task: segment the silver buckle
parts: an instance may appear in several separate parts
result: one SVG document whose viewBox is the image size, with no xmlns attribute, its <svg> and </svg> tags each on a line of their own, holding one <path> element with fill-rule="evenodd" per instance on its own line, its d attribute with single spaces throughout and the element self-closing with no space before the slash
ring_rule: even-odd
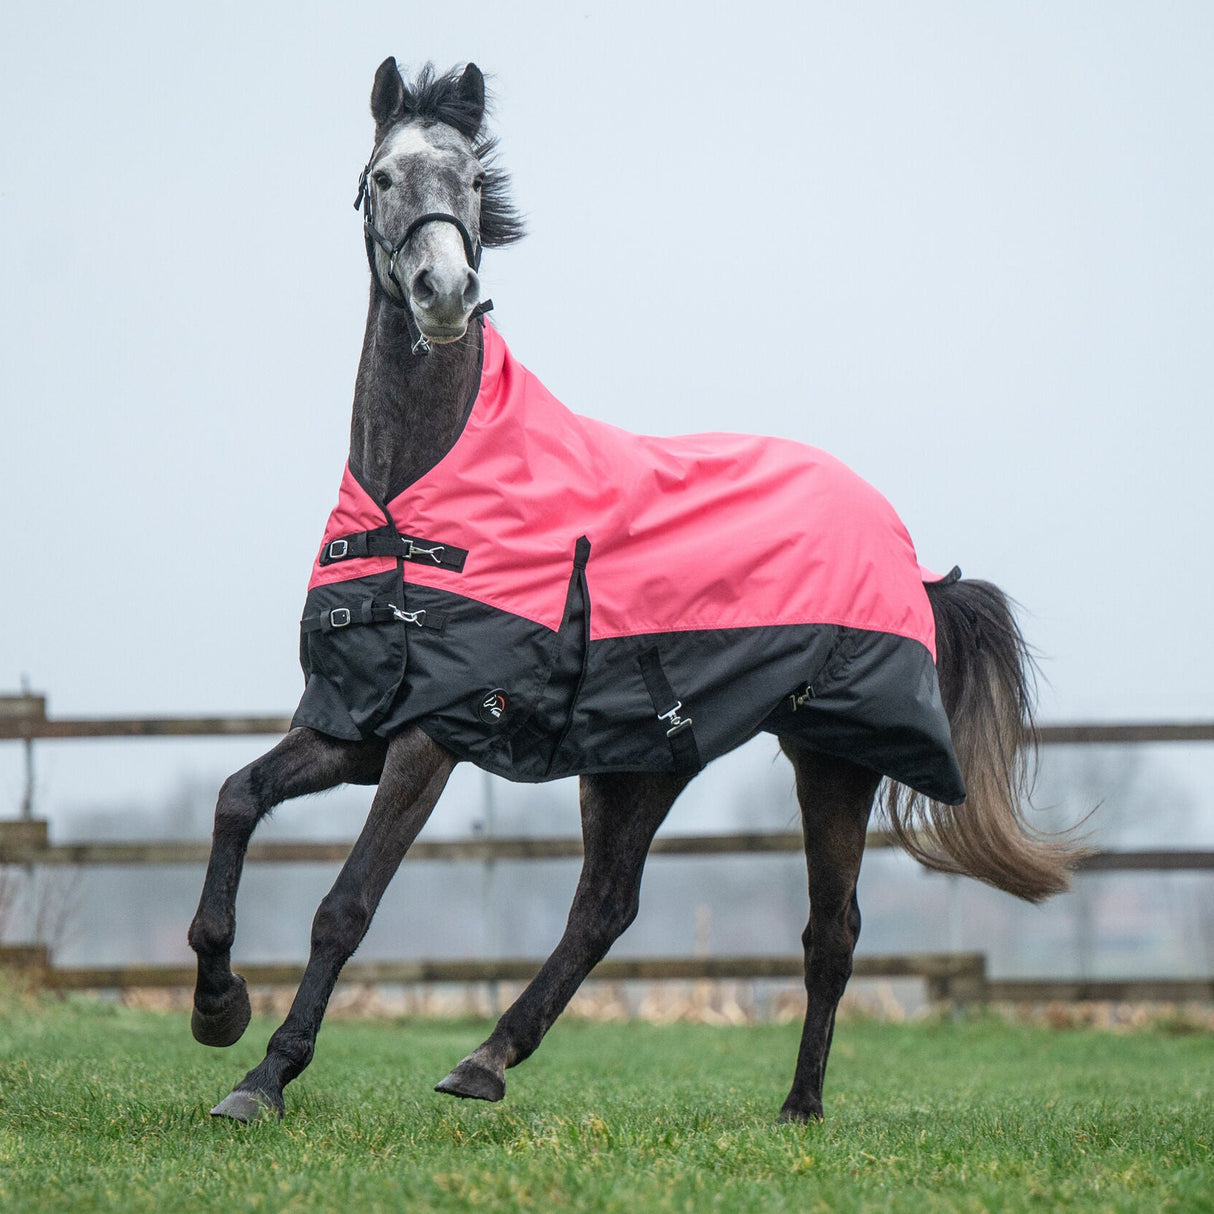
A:
<svg viewBox="0 0 1214 1214">
<path fill-rule="evenodd" d="M 405 556 L 409 559 L 415 559 L 420 555 L 429 557 L 437 564 L 442 564 L 442 554 L 445 550 L 445 545 L 437 544 L 427 548 L 411 540 L 402 540 L 405 548 Z"/>
<path fill-rule="evenodd" d="M 328 556 L 330 560 L 338 560 L 346 557 L 348 553 L 348 541 L 344 539 L 338 539 L 331 542 L 328 546 Z"/>
<path fill-rule="evenodd" d="M 350 609 L 345 607 L 333 608 L 329 613 L 329 622 L 331 628 L 341 628 L 347 626 L 351 623 L 352 617 Z"/>
<path fill-rule="evenodd" d="M 657 714 L 658 721 L 670 722 L 670 728 L 665 732 L 668 738 L 672 737 L 683 729 L 693 724 L 693 718 L 689 717 L 685 718 L 680 717 L 679 713 L 682 708 L 681 701 L 676 701 L 675 706 L 665 713 Z"/>
<path fill-rule="evenodd" d="M 401 609 L 392 603 L 387 603 L 395 618 L 402 622 L 416 625 L 420 627 L 425 627 L 426 608 L 420 609 L 415 612 L 408 612 Z"/>
</svg>

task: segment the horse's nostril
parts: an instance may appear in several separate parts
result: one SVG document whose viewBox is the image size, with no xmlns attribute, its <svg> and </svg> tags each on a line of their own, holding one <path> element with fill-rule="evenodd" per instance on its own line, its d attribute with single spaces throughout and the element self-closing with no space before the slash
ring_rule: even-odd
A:
<svg viewBox="0 0 1214 1214">
<path fill-rule="evenodd" d="M 423 306 L 430 304 L 436 296 L 436 291 L 429 272 L 423 269 L 416 274 L 412 283 L 411 292 L 414 302 Z"/>
<path fill-rule="evenodd" d="M 471 308 L 477 303 L 479 296 L 479 279 L 477 274 L 469 269 L 462 295 L 462 302 L 465 308 Z"/>
</svg>

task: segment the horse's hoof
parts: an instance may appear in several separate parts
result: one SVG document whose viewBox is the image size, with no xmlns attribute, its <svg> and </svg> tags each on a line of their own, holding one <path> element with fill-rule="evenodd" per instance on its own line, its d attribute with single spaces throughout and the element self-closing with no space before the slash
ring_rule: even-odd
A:
<svg viewBox="0 0 1214 1214">
<path fill-rule="evenodd" d="M 786 1106 L 781 1109 L 778 1119 L 778 1124 L 808 1124 L 812 1122 L 823 1122 L 823 1113 L 809 1110 Z"/>
<path fill-rule="evenodd" d="M 495 1102 L 502 1100 L 505 1093 L 505 1082 L 503 1078 L 487 1068 L 469 1060 L 464 1060 L 451 1073 L 436 1085 L 435 1091 L 463 1098 L 469 1098 Z"/>
<path fill-rule="evenodd" d="M 260 1092 L 235 1090 L 219 1104 L 210 1110 L 211 1116 L 227 1118 L 247 1123 L 263 1118 L 273 1116 L 280 1120 L 283 1116 L 283 1108 L 273 1102 L 269 1096 Z"/>
<path fill-rule="evenodd" d="M 191 1017 L 191 1028 L 193 1036 L 198 1042 L 208 1046 L 225 1047 L 234 1044 L 241 1038 L 251 1019 L 251 1006 L 245 980 L 240 974 L 233 974 L 234 982 L 214 1011 L 203 1011 L 195 1004 Z"/>
</svg>

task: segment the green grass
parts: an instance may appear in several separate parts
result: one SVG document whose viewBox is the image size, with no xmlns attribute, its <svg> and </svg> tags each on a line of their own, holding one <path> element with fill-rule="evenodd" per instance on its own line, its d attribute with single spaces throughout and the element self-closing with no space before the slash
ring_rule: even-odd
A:
<svg viewBox="0 0 1214 1214">
<path fill-rule="evenodd" d="M 246 1126 L 208 1118 L 207 1111 L 260 1056 L 272 1024 L 256 1020 L 241 1044 L 222 1052 L 193 1044 L 185 1017 L 133 1012 L 82 1000 L 33 1002 L 0 993 L 0 1210 L 216 1210 L 463 1211 L 468 1210 L 649 1211 L 1214 1211 L 1214 1042 L 1207 1034 L 1060 1032 L 1009 1026 L 991 1019 L 903 1026 L 852 1021 L 836 1031 L 824 1124 L 798 1128 L 772 1124 L 791 1075 L 797 1029 L 559 1023 L 534 1059 L 508 1075 L 508 1099 L 499 1105 L 451 1101 L 429 1089 L 487 1030 L 470 1022 L 328 1023 L 311 1069 L 287 1090 L 287 1119 Z"/>
</svg>

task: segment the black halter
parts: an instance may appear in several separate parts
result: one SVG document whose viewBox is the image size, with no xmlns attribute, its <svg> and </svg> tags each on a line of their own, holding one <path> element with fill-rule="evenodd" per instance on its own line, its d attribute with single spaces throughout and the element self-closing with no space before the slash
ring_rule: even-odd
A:
<svg viewBox="0 0 1214 1214">
<path fill-rule="evenodd" d="M 395 245 L 377 229 L 374 222 L 374 210 L 369 177 L 374 156 L 361 172 L 354 208 L 363 210 L 364 236 L 368 259 L 372 274 L 380 288 L 391 302 L 403 309 L 410 338 L 412 354 L 427 355 L 431 349 L 428 339 L 420 331 L 408 300 L 408 292 L 397 276 L 397 260 L 413 236 L 421 227 L 432 222 L 445 222 L 455 227 L 461 238 L 469 267 L 475 271 L 479 269 L 482 251 L 460 219 L 448 212 L 428 212 L 413 220 Z M 393 290 L 379 277 L 372 244 L 378 245 L 389 257 L 388 274 Z M 480 305 L 478 311 L 488 310 L 486 306 Z"/>
</svg>

